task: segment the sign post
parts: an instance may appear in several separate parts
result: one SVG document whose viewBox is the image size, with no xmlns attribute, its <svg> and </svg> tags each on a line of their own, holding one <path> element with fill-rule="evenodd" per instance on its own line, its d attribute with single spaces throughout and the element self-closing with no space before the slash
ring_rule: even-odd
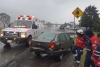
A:
<svg viewBox="0 0 100 67">
<path fill-rule="evenodd" d="M 83 12 L 78 6 L 72 13 L 74 16 L 74 39 L 75 37 L 75 17 L 78 19 L 81 15 L 82 17 Z"/>
</svg>

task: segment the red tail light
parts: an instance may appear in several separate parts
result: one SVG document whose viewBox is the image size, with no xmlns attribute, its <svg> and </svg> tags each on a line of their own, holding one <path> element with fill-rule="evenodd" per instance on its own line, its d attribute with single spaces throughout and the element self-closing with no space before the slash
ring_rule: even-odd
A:
<svg viewBox="0 0 100 67">
<path fill-rule="evenodd" d="M 56 45 L 52 42 L 50 42 L 50 44 L 49 48 L 53 49 L 55 46 Z"/>
<path fill-rule="evenodd" d="M 32 46 L 32 40 L 30 40 L 29 43 L 30 46 Z"/>
</svg>

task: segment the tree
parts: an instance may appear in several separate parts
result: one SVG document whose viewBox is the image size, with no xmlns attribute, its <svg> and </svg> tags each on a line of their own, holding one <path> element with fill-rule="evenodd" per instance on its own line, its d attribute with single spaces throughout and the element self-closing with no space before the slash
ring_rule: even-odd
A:
<svg viewBox="0 0 100 67">
<path fill-rule="evenodd" d="M 91 6 L 91 5 L 87 7 L 85 8 L 87 9 L 85 9 L 83 14 L 80 20 L 79 19 L 80 23 L 80 26 L 85 27 L 93 27 L 94 31 L 96 28 L 94 27 L 97 27 L 97 24 L 100 23 L 99 20 L 99 16 L 97 8 L 95 6 Z"/>
<path fill-rule="evenodd" d="M 5 28 L 5 24 L 9 25 L 10 23 L 10 18 L 11 20 L 10 16 L 5 13 L 0 13 L 0 20 L 4 25 Z"/>
</svg>

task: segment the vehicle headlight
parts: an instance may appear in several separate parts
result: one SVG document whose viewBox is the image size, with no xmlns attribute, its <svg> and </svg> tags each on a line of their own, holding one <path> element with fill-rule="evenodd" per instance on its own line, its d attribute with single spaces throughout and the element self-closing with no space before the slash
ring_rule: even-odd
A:
<svg viewBox="0 0 100 67">
<path fill-rule="evenodd" d="M 21 37 L 24 38 L 26 37 L 26 32 L 21 32 Z"/>
<path fill-rule="evenodd" d="M 4 36 L 3 31 L 1 31 L 1 36 Z"/>
</svg>

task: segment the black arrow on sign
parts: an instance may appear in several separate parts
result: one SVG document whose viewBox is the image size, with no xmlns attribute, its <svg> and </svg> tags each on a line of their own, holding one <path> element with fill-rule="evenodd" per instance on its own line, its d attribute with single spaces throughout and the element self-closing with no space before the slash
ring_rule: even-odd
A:
<svg viewBox="0 0 100 67">
<path fill-rule="evenodd" d="M 79 9 L 77 7 L 76 14 L 77 15 L 79 15 Z"/>
<path fill-rule="evenodd" d="M 80 16 L 75 16 L 78 18 Z"/>
</svg>

